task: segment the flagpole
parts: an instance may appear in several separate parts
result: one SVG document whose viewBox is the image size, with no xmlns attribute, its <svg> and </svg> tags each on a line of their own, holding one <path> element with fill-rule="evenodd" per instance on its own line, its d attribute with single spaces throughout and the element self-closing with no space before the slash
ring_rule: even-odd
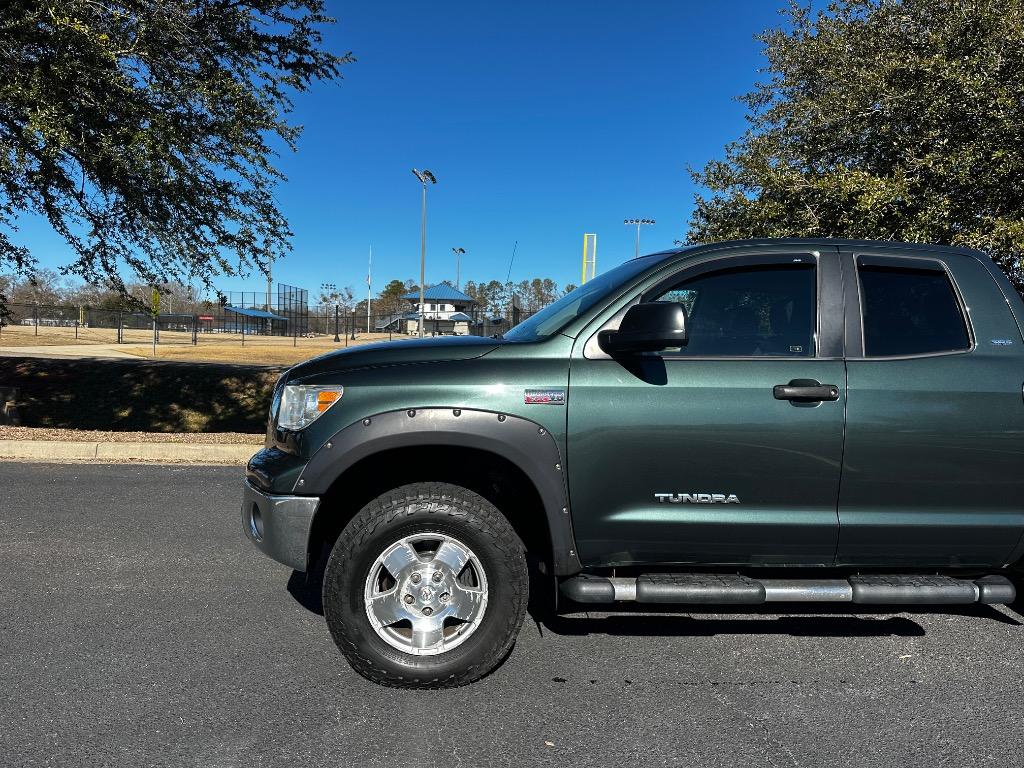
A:
<svg viewBox="0 0 1024 768">
<path fill-rule="evenodd" d="M 367 333 L 371 334 L 371 315 L 372 293 L 372 243 L 369 248 L 369 256 L 367 282 L 368 295 L 367 308 Z"/>
</svg>

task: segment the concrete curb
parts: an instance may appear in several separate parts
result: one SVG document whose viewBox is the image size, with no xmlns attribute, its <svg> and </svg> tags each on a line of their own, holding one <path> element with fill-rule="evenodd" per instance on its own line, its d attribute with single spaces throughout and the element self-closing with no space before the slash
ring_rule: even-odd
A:
<svg viewBox="0 0 1024 768">
<path fill-rule="evenodd" d="M 153 462 L 165 461 L 228 464 L 243 464 L 260 449 L 259 445 L 251 444 L 140 442 L 73 442 L 30 440 L 0 440 L 0 459 L 22 459 L 42 462 L 51 461 L 116 461 L 135 460 Z"/>
</svg>

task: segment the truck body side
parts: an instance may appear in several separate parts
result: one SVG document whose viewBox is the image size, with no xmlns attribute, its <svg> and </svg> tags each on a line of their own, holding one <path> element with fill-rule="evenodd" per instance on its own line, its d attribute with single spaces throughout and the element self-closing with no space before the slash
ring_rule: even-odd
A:
<svg viewBox="0 0 1024 768">
<path fill-rule="evenodd" d="M 770 241 L 720 244 L 662 256 L 594 308 L 544 340 L 528 343 L 486 339 L 456 340 L 327 356 L 293 368 L 288 381 L 344 383 L 343 402 L 300 433 L 282 434 L 269 427 L 267 448 L 250 462 L 249 481 L 263 493 L 329 498 L 309 520 L 309 557 L 366 496 L 345 491 L 369 486 L 359 473 L 389 471 L 404 479 L 419 477 L 418 466 L 434 470 L 444 453 L 479 470 L 492 456 L 511 466 L 523 488 L 523 504 L 510 512 L 545 545 L 553 573 L 566 576 L 584 569 L 671 565 L 981 568 L 1002 567 L 1020 558 L 1024 528 L 1024 338 L 1021 331 L 1024 304 L 998 271 L 971 251 L 842 241 Z M 596 333 L 616 326 L 628 308 L 695 274 L 799 263 L 814 273 L 814 352 L 752 356 L 649 355 L 625 363 L 600 352 Z M 939 354 L 875 357 L 865 354 L 858 271 L 868 259 L 937 266 L 947 273 L 966 318 L 970 347 Z M 839 389 L 833 402 L 801 403 L 773 398 L 773 387 L 809 381 Z M 555 395 L 544 402 L 530 399 L 530 392 Z M 541 510 L 528 510 L 527 497 L 539 499 Z"/>
</svg>

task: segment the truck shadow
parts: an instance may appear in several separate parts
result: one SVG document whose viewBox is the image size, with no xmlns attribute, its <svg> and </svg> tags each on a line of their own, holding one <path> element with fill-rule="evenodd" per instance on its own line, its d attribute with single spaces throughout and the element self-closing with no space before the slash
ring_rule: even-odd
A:
<svg viewBox="0 0 1024 768">
<path fill-rule="evenodd" d="M 293 569 L 287 584 L 287 592 L 305 609 L 320 616 L 324 615 L 322 596 L 323 578 L 322 569 L 307 574 Z"/>
<path fill-rule="evenodd" d="M 531 610 L 531 616 L 541 634 L 546 631 L 563 636 L 601 635 L 651 637 L 693 636 L 697 637 L 734 634 L 787 635 L 795 637 L 920 637 L 926 634 L 925 628 L 912 617 L 916 615 L 954 615 L 989 620 L 1020 627 L 1022 622 L 987 605 L 955 606 L 895 606 L 889 609 L 860 605 L 818 605 L 775 603 L 767 606 L 690 606 L 661 609 L 657 606 L 644 606 L 641 613 L 626 613 L 611 606 L 593 613 L 555 613 L 549 610 Z"/>
</svg>

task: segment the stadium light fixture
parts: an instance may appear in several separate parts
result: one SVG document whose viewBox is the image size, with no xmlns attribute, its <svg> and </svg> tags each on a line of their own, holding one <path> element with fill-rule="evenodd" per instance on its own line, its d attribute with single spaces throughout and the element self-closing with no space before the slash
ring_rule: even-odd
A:
<svg viewBox="0 0 1024 768">
<path fill-rule="evenodd" d="M 640 256 L 640 230 L 643 225 L 655 225 L 655 220 L 643 218 L 637 219 L 627 219 L 623 220 L 625 225 L 636 225 L 635 257 Z"/>
</svg>

